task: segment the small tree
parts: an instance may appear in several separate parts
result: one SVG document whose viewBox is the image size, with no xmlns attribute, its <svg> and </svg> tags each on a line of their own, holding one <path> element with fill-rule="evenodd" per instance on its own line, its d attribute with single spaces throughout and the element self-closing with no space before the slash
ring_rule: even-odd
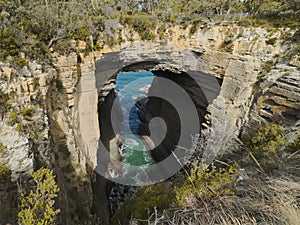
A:
<svg viewBox="0 0 300 225">
<path fill-rule="evenodd" d="M 20 191 L 21 197 L 20 202 L 21 200 L 20 212 L 18 213 L 19 223 L 23 225 L 49 225 L 54 224 L 54 220 L 55 216 L 60 212 L 54 209 L 54 203 L 55 203 L 54 199 L 57 195 L 59 188 L 55 181 L 55 177 L 52 170 L 43 168 L 36 171 L 32 173 L 32 176 L 37 185 L 27 193 L 23 190 Z"/>
</svg>

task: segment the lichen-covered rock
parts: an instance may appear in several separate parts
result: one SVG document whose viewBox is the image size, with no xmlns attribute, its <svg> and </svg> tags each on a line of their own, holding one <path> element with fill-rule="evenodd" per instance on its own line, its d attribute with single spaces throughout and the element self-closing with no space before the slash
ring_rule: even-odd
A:
<svg viewBox="0 0 300 225">
<path fill-rule="evenodd" d="M 7 165 L 12 172 L 12 177 L 17 179 L 19 175 L 27 173 L 33 169 L 33 161 L 34 161 L 32 152 L 29 147 L 29 143 L 28 139 L 20 134 L 15 128 L 8 125 L 4 122 L 0 122 L 0 140 L 6 147 L 5 149 L 1 150 L 0 155 L 1 155 L 0 160 L 0 165 Z"/>
</svg>

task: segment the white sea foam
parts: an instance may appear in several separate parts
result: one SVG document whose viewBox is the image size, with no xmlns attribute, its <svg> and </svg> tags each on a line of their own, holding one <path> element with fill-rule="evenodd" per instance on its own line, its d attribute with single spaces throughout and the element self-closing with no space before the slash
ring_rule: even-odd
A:
<svg viewBox="0 0 300 225">
<path fill-rule="evenodd" d="M 146 86 L 139 88 L 139 91 L 144 94 L 147 95 L 148 95 L 149 91 L 149 88 L 152 86 L 150 85 L 146 85 Z"/>
<path fill-rule="evenodd" d="M 133 95 L 131 99 L 133 100 L 137 100 L 138 96 L 134 95 Z"/>
<path fill-rule="evenodd" d="M 125 141 L 126 146 L 129 148 L 133 148 L 139 146 L 139 142 L 131 138 L 127 138 Z"/>
</svg>

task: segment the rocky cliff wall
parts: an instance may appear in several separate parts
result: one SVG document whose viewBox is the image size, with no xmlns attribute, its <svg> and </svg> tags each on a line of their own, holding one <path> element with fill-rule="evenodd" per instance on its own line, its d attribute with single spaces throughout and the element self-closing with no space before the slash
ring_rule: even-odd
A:
<svg viewBox="0 0 300 225">
<path fill-rule="evenodd" d="M 299 86 L 299 59 L 295 56 L 289 57 L 287 61 L 286 56 L 292 44 L 287 42 L 284 37 L 293 36 L 295 31 L 288 28 L 282 29 L 250 28 L 241 27 L 231 24 L 217 25 L 202 25 L 195 34 L 190 35 L 189 28 L 183 29 L 178 27 L 167 29 L 165 40 L 153 42 L 140 40 L 139 35 L 131 35 L 132 42 L 126 41 L 128 34 L 125 30 L 122 37 L 125 41 L 119 47 L 112 50 L 104 49 L 107 53 L 96 62 L 96 68 L 102 68 L 96 72 L 97 86 L 98 90 L 103 85 L 100 80 L 106 80 L 109 76 L 118 72 L 123 68 L 129 69 L 128 65 L 135 62 L 150 61 L 158 63 L 173 64 L 181 66 L 184 71 L 196 75 L 202 72 L 212 75 L 223 80 L 219 96 L 213 93 L 209 99 L 210 104 L 207 109 L 206 121 L 202 124 L 204 128 L 203 133 L 213 136 L 215 141 L 211 143 L 211 155 L 206 158 L 212 158 L 215 150 L 226 149 L 234 139 L 256 130 L 261 124 L 270 121 L 275 121 L 280 113 L 282 120 L 291 121 L 293 125 L 298 118 L 295 113 L 299 107 L 299 100 L 296 100 Z M 208 92 L 217 93 L 216 87 L 210 86 L 212 82 L 202 84 L 205 95 L 209 96 Z M 283 94 L 283 90 L 290 90 Z"/>
</svg>

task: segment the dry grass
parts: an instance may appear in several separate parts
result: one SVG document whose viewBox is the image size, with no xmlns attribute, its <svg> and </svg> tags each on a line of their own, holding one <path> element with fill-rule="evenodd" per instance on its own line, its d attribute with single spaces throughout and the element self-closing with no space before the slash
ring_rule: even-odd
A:
<svg viewBox="0 0 300 225">
<path fill-rule="evenodd" d="M 230 154 L 231 160 L 244 160 L 241 164 L 243 169 L 239 171 L 238 176 L 243 178 L 237 182 L 236 190 L 236 194 L 231 196 L 223 196 L 217 199 L 198 200 L 194 205 L 184 208 L 178 208 L 168 209 L 161 212 L 155 209 L 153 214 L 151 214 L 147 220 L 139 220 L 133 219 L 131 222 L 132 225 L 138 224 L 159 225 L 157 224 L 172 225 L 300 225 L 300 183 L 299 168 L 300 157 L 299 150 L 293 153 L 286 152 L 280 157 L 276 158 L 277 167 L 273 170 L 264 171 L 257 159 L 253 156 L 239 152 Z M 198 155 L 202 156 L 203 151 L 207 146 L 207 141 L 198 137 L 196 145 L 198 146 Z M 223 164 L 223 160 L 218 162 Z"/>
<path fill-rule="evenodd" d="M 238 187 L 240 196 L 225 196 L 218 199 L 205 200 L 200 200 L 194 206 L 182 209 L 166 210 L 160 214 L 157 210 L 146 220 L 133 220 L 131 224 L 141 224 L 156 225 L 160 224 L 173 225 L 296 225 L 300 224 L 300 183 L 290 178 L 273 178 L 262 176 L 261 177 L 247 180 Z"/>
</svg>

